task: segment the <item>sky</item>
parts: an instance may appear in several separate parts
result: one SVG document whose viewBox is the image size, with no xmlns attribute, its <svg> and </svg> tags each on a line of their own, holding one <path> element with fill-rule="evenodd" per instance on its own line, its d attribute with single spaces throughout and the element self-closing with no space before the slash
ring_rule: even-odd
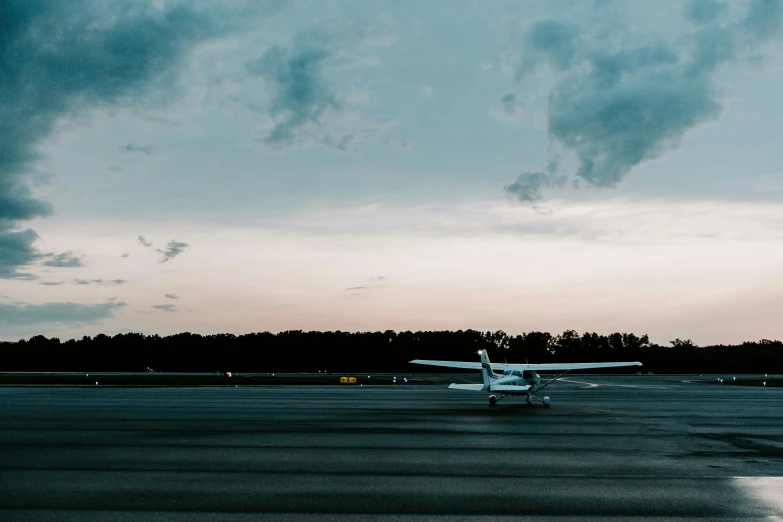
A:
<svg viewBox="0 0 783 522">
<path fill-rule="evenodd" d="M 445 2 L 355 0 L 333 1 L 7 0 L 0 4 L 0 340 L 12 341 L 37 335 L 66 339 L 127 332 L 152 334 L 319 330 L 460 330 L 633 332 L 664 345 L 678 337 L 701 345 L 783 338 L 783 75 L 783 1 L 665 0 L 455 1 Z"/>
</svg>

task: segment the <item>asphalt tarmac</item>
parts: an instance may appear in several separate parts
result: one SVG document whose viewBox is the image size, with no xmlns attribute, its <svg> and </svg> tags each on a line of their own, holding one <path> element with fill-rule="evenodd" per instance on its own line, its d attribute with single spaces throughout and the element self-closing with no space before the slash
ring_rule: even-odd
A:
<svg viewBox="0 0 783 522">
<path fill-rule="evenodd" d="M 756 520 L 783 515 L 783 388 L 750 388 L 686 383 L 687 377 L 645 376 L 575 376 L 546 388 L 553 407 L 528 406 L 519 398 L 506 398 L 490 409 L 486 394 L 451 390 L 438 386 L 283 386 L 219 388 L 0 387 L 0 517 L 1 521 L 164 520 L 297 520 L 312 521 L 449 520 Z"/>
</svg>

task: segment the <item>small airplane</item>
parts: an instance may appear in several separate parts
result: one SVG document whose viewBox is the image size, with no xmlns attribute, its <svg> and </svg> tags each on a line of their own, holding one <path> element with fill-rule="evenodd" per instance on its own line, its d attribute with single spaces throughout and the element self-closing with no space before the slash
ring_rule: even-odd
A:
<svg viewBox="0 0 783 522">
<path fill-rule="evenodd" d="M 548 364 L 495 364 L 494 368 L 504 371 L 502 375 L 496 374 L 490 361 L 486 350 L 480 350 L 481 362 L 440 361 L 415 359 L 409 363 L 464 369 L 478 369 L 482 372 L 483 384 L 450 384 L 449 389 L 493 392 L 498 394 L 489 395 L 489 405 L 494 406 L 500 400 L 509 395 L 525 395 L 527 404 L 532 404 L 533 400 L 539 401 L 546 407 L 550 407 L 550 399 L 547 395 L 541 398 L 534 395 L 572 370 L 607 368 L 633 366 L 642 366 L 641 362 L 558 363 Z M 541 386 L 541 377 L 535 371 L 547 371 L 562 372 Z"/>
</svg>

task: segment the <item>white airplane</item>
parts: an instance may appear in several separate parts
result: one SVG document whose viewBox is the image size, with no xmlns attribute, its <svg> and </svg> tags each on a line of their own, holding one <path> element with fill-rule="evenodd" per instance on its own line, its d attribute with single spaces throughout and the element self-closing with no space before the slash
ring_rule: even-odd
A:
<svg viewBox="0 0 783 522">
<path fill-rule="evenodd" d="M 535 394 L 570 371 L 574 370 L 621 367 L 630 366 L 642 366 L 641 362 L 562 363 L 544 364 L 495 364 L 494 368 L 504 371 L 502 375 L 495 374 L 485 349 L 478 352 L 481 357 L 481 362 L 440 361 L 430 360 L 413 360 L 409 363 L 465 369 L 481 369 L 483 384 L 450 384 L 449 389 L 493 392 L 498 393 L 489 396 L 489 405 L 494 406 L 500 400 L 508 395 L 525 395 L 527 404 L 532 404 L 533 400 L 539 401 L 547 408 L 550 404 L 550 399 L 547 395 L 540 399 Z M 535 371 L 547 371 L 562 372 L 541 386 L 541 377 Z"/>
</svg>

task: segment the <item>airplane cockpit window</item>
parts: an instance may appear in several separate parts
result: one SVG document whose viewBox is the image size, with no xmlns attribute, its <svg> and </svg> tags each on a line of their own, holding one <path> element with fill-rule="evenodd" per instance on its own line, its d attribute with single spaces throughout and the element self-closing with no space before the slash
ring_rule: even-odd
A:
<svg viewBox="0 0 783 522">
<path fill-rule="evenodd" d="M 522 377 L 525 379 L 531 379 L 532 377 L 532 373 L 534 373 L 530 370 L 526 370 L 522 372 Z"/>
</svg>

